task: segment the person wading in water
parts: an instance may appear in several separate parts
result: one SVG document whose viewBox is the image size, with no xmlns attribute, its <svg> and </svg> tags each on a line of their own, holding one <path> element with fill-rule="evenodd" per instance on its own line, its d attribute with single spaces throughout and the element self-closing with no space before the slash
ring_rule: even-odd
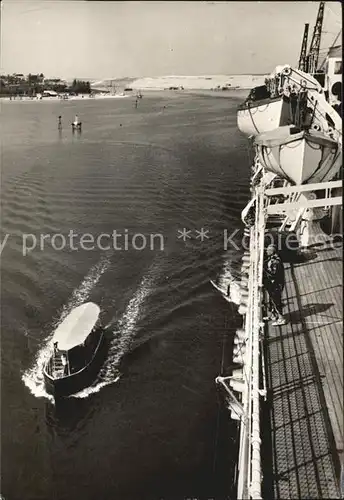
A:
<svg viewBox="0 0 344 500">
<path fill-rule="evenodd" d="M 285 284 L 284 271 L 284 266 L 277 252 L 277 247 L 272 244 L 267 247 L 263 270 L 263 284 L 269 295 L 269 306 L 271 317 L 268 316 L 266 319 L 274 319 L 273 325 L 283 325 L 287 323 L 282 313 L 283 308 L 282 303 L 282 292 Z"/>
</svg>

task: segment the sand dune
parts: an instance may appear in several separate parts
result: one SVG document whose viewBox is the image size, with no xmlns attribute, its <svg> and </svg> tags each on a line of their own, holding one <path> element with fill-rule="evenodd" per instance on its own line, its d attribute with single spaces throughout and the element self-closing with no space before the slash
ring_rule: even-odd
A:
<svg viewBox="0 0 344 500">
<path fill-rule="evenodd" d="M 164 89 L 172 87 L 182 87 L 186 90 L 191 90 L 202 89 L 207 90 L 226 87 L 231 88 L 238 87 L 236 88 L 248 89 L 257 86 L 262 85 L 264 82 L 265 75 L 206 75 L 204 76 L 172 76 L 154 77 L 140 78 L 131 83 L 132 88 L 139 88 L 143 89 L 145 88 Z"/>
<path fill-rule="evenodd" d="M 159 90 L 168 89 L 172 87 L 177 88 L 182 88 L 185 90 L 209 90 L 226 87 L 230 89 L 232 88 L 249 89 L 263 84 L 266 75 L 213 75 L 191 76 L 182 76 L 172 75 L 170 76 L 144 77 L 135 79 L 131 77 L 114 79 L 110 79 L 99 81 L 92 85 L 95 88 L 106 88 L 112 85 L 121 90 L 126 87 L 130 87 L 134 90 L 143 89 L 152 89 Z"/>
</svg>

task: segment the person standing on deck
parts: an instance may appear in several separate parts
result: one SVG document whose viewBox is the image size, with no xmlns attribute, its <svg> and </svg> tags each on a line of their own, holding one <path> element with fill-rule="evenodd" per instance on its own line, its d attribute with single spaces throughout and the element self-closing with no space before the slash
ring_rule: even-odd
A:
<svg viewBox="0 0 344 500">
<path fill-rule="evenodd" d="M 291 88 L 290 92 L 290 96 L 291 114 L 291 118 L 292 124 L 297 125 L 298 125 L 297 109 L 298 105 L 298 94 L 297 89 L 295 83 Z"/>
<path fill-rule="evenodd" d="M 280 257 L 277 252 L 277 247 L 272 244 L 267 247 L 264 261 L 263 272 L 263 284 L 269 295 L 269 303 L 272 319 L 274 319 L 273 325 L 284 325 L 286 321 L 282 313 L 283 306 L 282 305 L 282 292 L 284 288 L 285 281 L 284 274 L 284 267 Z"/>
</svg>

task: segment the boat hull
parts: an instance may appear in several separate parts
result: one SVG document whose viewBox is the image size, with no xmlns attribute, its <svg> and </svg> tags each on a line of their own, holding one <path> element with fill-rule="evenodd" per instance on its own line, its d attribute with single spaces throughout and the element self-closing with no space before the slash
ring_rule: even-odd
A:
<svg viewBox="0 0 344 500">
<path fill-rule="evenodd" d="M 103 333 L 93 357 L 89 364 L 79 371 L 70 375 L 59 378 L 52 378 L 44 368 L 44 376 L 46 391 L 50 394 L 54 396 L 54 398 L 60 398 L 67 397 L 80 391 L 91 385 L 96 378 L 105 360 L 107 352 L 107 342 Z"/>
<path fill-rule="evenodd" d="M 340 167 L 342 158 L 341 149 L 338 143 L 323 134 L 313 131 L 299 131 L 294 129 L 297 133 L 293 133 L 293 127 L 281 127 L 274 131 L 259 135 L 255 139 L 255 144 L 261 165 L 268 171 L 272 172 L 294 184 L 298 185 L 310 183 L 316 183 L 331 180 L 338 171 Z"/>
<path fill-rule="evenodd" d="M 220 292 L 224 299 L 228 302 L 232 302 L 229 295 L 228 294 L 228 290 L 227 290 L 223 287 L 218 286 L 214 281 L 210 280 L 211 283 L 216 290 Z"/>
<path fill-rule="evenodd" d="M 274 99 L 269 98 L 261 100 L 257 102 L 248 102 L 240 106 L 237 112 L 237 125 L 240 131 L 247 136 L 255 136 L 275 129 L 279 127 L 290 123 L 290 107 L 288 102 L 282 97 L 278 97 Z"/>
<path fill-rule="evenodd" d="M 229 280 L 227 285 L 223 282 L 219 285 L 214 282 L 215 281 L 210 280 L 211 283 L 216 290 L 220 292 L 222 296 L 227 302 L 237 304 L 237 306 L 240 302 L 240 288 L 238 284 L 233 281 Z"/>
</svg>

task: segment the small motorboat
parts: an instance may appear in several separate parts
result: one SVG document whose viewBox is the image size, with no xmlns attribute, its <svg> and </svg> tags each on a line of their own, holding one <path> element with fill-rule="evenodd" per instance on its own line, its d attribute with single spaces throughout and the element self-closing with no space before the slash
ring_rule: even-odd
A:
<svg viewBox="0 0 344 500">
<path fill-rule="evenodd" d="M 210 280 L 211 283 L 216 290 L 220 292 L 222 296 L 227 302 L 236 304 L 240 304 L 240 288 L 237 282 L 230 278 L 223 278 L 218 284 L 212 280 Z"/>
<path fill-rule="evenodd" d="M 75 131 L 81 131 L 82 126 L 82 122 L 79 119 L 77 115 L 75 115 L 75 118 L 71 125 L 72 125 L 72 130 Z"/>
<path fill-rule="evenodd" d="M 78 392 L 92 383 L 96 377 L 104 361 L 105 357 L 104 349 L 105 343 L 105 337 L 99 321 L 100 308 L 92 302 L 88 302 L 73 309 L 57 328 L 54 333 L 52 341 L 53 351 L 51 356 L 44 366 L 43 370 L 45 383 L 47 392 L 55 397 L 65 397 Z"/>
</svg>

